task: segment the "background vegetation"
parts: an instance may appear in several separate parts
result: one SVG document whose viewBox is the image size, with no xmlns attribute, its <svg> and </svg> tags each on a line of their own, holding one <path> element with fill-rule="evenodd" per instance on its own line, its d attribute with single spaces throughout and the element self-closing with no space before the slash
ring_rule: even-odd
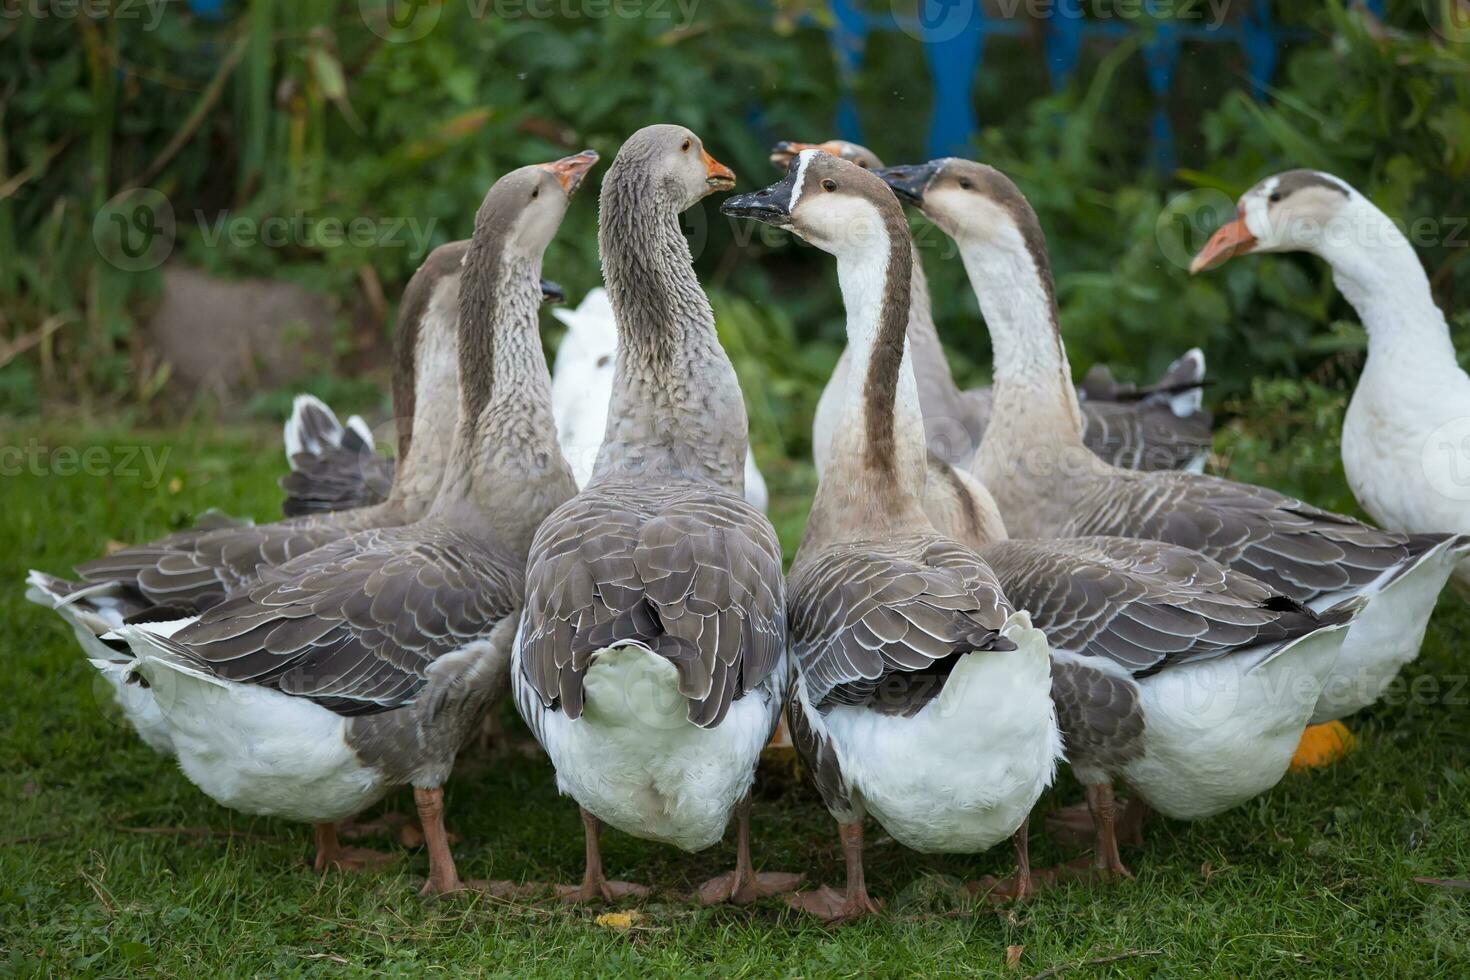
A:
<svg viewBox="0 0 1470 980">
<path fill-rule="evenodd" d="M 29 566 L 60 572 L 117 541 L 149 541 L 212 506 L 265 521 L 277 512 L 282 392 L 263 392 L 241 411 L 180 394 L 138 328 L 158 294 L 160 272 L 125 273 L 101 259 L 93 228 L 112 196 L 133 185 L 156 187 L 181 217 L 175 256 L 217 274 L 293 280 L 377 311 L 365 321 L 347 316 L 310 387 L 334 400 L 387 414 L 381 366 L 397 294 L 421 257 L 406 248 L 364 248 L 305 239 L 282 248 L 211 246 L 200 230 L 222 215 L 432 219 L 431 245 L 465 236 L 482 191 L 504 170 L 590 145 L 610 158 L 627 132 L 656 119 L 690 124 L 751 188 L 773 176 L 764 156 L 775 139 L 833 136 L 834 72 L 820 0 L 700 0 L 692 20 L 475 18 L 473 5 L 443 0 L 436 30 L 403 44 L 369 30 L 355 0 L 235 0 L 213 21 L 170 3 L 163 20 L 0 17 L 0 437 L 43 463 L 1 476 L 0 581 L 18 583 Z M 427 862 L 410 849 L 386 876 L 313 877 L 307 829 L 218 809 L 116 723 L 66 630 L 13 589 L 0 590 L 0 640 L 11 678 L 0 711 L 0 974 L 421 973 L 435 968 L 550 975 L 563 970 L 809 976 L 1033 973 L 1102 959 L 1077 975 L 1356 973 L 1372 962 L 1387 975 L 1461 975 L 1469 959 L 1470 729 L 1463 692 L 1443 682 L 1470 673 L 1470 612 L 1447 596 L 1400 693 L 1353 720 L 1361 751 L 1342 766 L 1289 779 L 1252 804 L 1198 825 L 1161 823 L 1128 858 L 1140 881 L 1119 889 L 1067 888 L 1020 909 L 975 912 L 956 895 L 956 881 L 1010 868 L 1002 851 L 962 860 L 917 857 L 875 834 L 869 881 L 893 914 L 834 935 L 769 904 L 750 911 L 694 911 L 674 893 L 723 867 L 729 847 L 690 857 L 608 834 L 608 868 L 654 882 L 663 892 L 628 933 L 549 904 L 509 907 L 481 898 L 425 905 L 413 894 Z M 1149 99 L 1137 42 L 1089 47 L 1073 88 L 1049 95 L 1037 38 L 993 39 L 973 96 L 986 128 L 974 153 L 1015 175 L 1036 205 L 1049 236 L 1074 366 L 1106 360 L 1123 376 L 1146 379 L 1186 346 L 1204 345 L 1223 416 L 1213 468 L 1350 511 L 1335 436 L 1364 345 L 1320 263 L 1301 257 L 1252 258 L 1192 281 L 1178 260 L 1202 243 L 1226 201 L 1270 171 L 1307 164 L 1345 176 L 1404 222 L 1429 221 L 1419 250 L 1467 351 L 1466 172 L 1470 164 L 1470 55 L 1428 29 L 1440 0 L 1391 1 L 1383 24 L 1331 0 L 1320 5 L 1274 4 L 1278 17 L 1302 30 L 1265 102 L 1245 95 L 1239 56 L 1229 45 L 1189 46 L 1172 103 L 1181 169 L 1157 174 L 1146 162 Z M 772 486 L 772 518 L 792 550 L 810 497 L 809 414 L 840 348 L 842 320 L 830 260 L 776 236 L 740 247 L 711 205 L 689 222 L 725 340 L 745 384 L 757 454 Z M 512 722 L 509 754 L 469 757 L 449 789 L 466 874 L 565 881 L 580 867 L 576 816 Z M 857 93 L 869 144 L 891 163 L 921 155 L 930 96 L 918 41 L 888 33 L 873 37 Z M 762 864 L 838 879 L 841 855 L 810 791 L 777 770 L 764 779 L 755 832 Z M 926 251 L 942 331 L 962 380 L 983 381 L 989 356 L 975 304 L 954 260 Z M 593 209 L 586 199 L 572 210 L 546 264 L 575 299 L 598 282 Z M 57 471 L 48 451 L 164 452 L 160 479 Z M 1038 863 L 1074 856 L 1037 834 Z"/>
</svg>

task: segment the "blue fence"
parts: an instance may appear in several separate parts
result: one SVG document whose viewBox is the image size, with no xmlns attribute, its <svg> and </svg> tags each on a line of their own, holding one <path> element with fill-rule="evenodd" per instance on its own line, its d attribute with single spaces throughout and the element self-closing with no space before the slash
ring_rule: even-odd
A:
<svg viewBox="0 0 1470 980">
<path fill-rule="evenodd" d="M 834 23 L 830 33 L 837 56 L 841 94 L 837 123 L 841 136 L 861 143 L 862 136 L 853 83 L 861 72 L 867 39 L 874 31 L 902 31 L 922 41 L 935 92 L 927 145 L 931 157 L 966 153 L 980 127 L 971 95 L 976 75 L 982 70 L 986 43 L 992 37 L 1018 37 L 1031 31 L 1033 20 L 989 17 L 979 0 L 919 0 L 914 18 L 902 18 L 891 12 L 865 12 L 852 0 L 832 0 Z M 1118 39 L 1134 33 L 1147 32 L 1143 46 L 1147 79 L 1154 101 L 1151 123 L 1151 159 L 1156 168 L 1170 172 L 1175 167 L 1174 134 L 1167 108 L 1182 45 L 1189 43 L 1234 43 L 1241 48 L 1254 95 L 1263 96 L 1277 66 L 1281 44 L 1303 36 L 1276 25 L 1268 0 L 1236 0 L 1248 8 L 1230 23 L 1208 24 L 1182 18 L 1087 19 L 1081 15 L 1081 0 L 1057 0 L 1048 6 L 1049 15 L 1041 21 L 1047 67 L 1053 89 L 1065 87 L 1076 73 L 1083 43 L 1090 38 Z M 1384 0 L 1368 0 L 1366 7 L 1381 16 Z M 1161 8 L 1153 0 L 1144 0 L 1143 9 L 1151 14 Z"/>
</svg>

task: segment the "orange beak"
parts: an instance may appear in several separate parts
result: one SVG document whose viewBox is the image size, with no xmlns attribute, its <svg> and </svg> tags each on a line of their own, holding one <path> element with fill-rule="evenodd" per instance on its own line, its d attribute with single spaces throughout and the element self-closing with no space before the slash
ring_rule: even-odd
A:
<svg viewBox="0 0 1470 980">
<path fill-rule="evenodd" d="M 1219 228 L 1192 261 L 1189 270 L 1192 275 L 1223 264 L 1234 256 L 1250 252 L 1256 247 L 1257 241 L 1247 227 L 1243 215 L 1239 215 L 1235 220 Z"/>
<path fill-rule="evenodd" d="M 811 149 L 820 150 L 840 157 L 840 149 L 835 141 L 829 141 L 825 143 L 816 144 L 793 141 L 780 141 L 772 150 L 769 157 L 770 162 L 775 166 L 783 170 L 787 169 L 793 159 L 803 151 Z"/>
<path fill-rule="evenodd" d="M 554 175 L 565 192 L 569 197 L 575 192 L 586 175 L 599 160 L 599 155 L 590 148 L 579 153 L 550 163 L 540 164 L 541 168 Z"/>
<path fill-rule="evenodd" d="M 706 183 L 713 190 L 727 190 L 734 187 L 736 179 L 734 172 L 711 156 L 707 150 L 701 149 L 701 156 L 707 172 Z"/>
</svg>

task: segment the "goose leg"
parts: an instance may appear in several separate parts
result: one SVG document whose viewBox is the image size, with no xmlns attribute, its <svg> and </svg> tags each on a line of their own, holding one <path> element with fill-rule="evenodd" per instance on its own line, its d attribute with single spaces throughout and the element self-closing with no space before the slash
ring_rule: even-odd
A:
<svg viewBox="0 0 1470 980">
<path fill-rule="evenodd" d="M 394 860 L 395 855 L 363 848 L 345 847 L 340 844 L 335 823 L 327 822 L 314 825 L 316 852 L 313 864 L 314 870 L 320 873 L 332 868 L 341 871 L 360 871 L 379 867 Z"/>
<path fill-rule="evenodd" d="M 1086 788 L 1086 797 L 1096 830 L 1096 836 L 1093 868 L 1107 879 L 1116 876 L 1132 879 L 1133 875 L 1123 863 L 1118 851 L 1116 827 L 1116 806 L 1111 783 L 1089 784 Z"/>
<path fill-rule="evenodd" d="M 600 851 L 600 820 L 583 808 L 581 814 L 584 826 L 586 853 L 584 877 L 580 886 L 557 886 L 558 895 L 565 901 L 573 903 L 589 902 L 601 899 L 612 902 L 628 896 L 643 897 L 651 893 L 647 886 L 620 881 L 610 881 L 605 878 Z"/>
<path fill-rule="evenodd" d="M 774 872 L 758 873 L 753 868 L 750 844 L 750 825 L 751 798 L 748 792 L 736 806 L 737 840 L 737 862 L 734 870 L 706 881 L 698 890 L 697 897 L 700 905 L 710 905 L 727 901 L 737 904 L 747 904 L 760 898 L 790 892 L 801 883 L 801 875 Z"/>
<path fill-rule="evenodd" d="M 1123 844 L 1138 845 L 1143 843 L 1143 828 L 1150 810 L 1148 804 L 1136 794 L 1130 797 L 1117 824 L 1117 840 Z"/>
<path fill-rule="evenodd" d="M 1035 897 L 1038 890 L 1037 876 L 1046 880 L 1052 873 L 1044 869 L 1034 875 L 1029 860 L 1029 816 L 1012 836 L 1017 862 L 1017 872 L 1013 877 L 998 881 L 989 874 L 967 886 L 970 893 L 992 902 L 1005 901 L 1024 901 Z"/>
<path fill-rule="evenodd" d="M 828 886 L 822 886 L 818 891 L 798 893 L 789 900 L 791 907 L 807 912 L 827 922 L 843 922 L 880 912 L 880 905 L 868 896 L 865 885 L 863 865 L 863 832 L 861 820 L 850 824 L 839 824 L 839 834 L 845 855 L 847 875 L 845 895 Z"/>
</svg>

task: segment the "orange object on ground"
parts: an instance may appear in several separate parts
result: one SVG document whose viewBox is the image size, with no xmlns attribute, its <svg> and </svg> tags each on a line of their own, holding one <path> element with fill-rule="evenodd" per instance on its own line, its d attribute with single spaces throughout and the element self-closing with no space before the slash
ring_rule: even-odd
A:
<svg viewBox="0 0 1470 980">
<path fill-rule="evenodd" d="M 1339 721 L 1332 721 L 1324 724 L 1307 726 L 1291 762 L 1291 771 L 1300 771 L 1310 768 L 1322 768 L 1334 763 L 1351 752 L 1355 746 L 1355 739 L 1349 729 Z"/>
</svg>

